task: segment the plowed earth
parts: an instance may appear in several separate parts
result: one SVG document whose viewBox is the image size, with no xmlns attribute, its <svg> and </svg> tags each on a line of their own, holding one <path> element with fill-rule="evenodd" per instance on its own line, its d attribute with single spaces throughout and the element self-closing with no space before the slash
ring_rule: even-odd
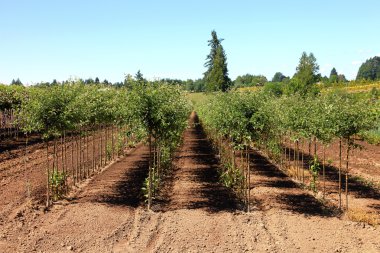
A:
<svg viewBox="0 0 380 253">
<path fill-rule="evenodd" d="M 7 252 L 380 252 L 380 232 L 379 228 L 345 220 L 336 216 L 333 211 L 319 202 L 282 173 L 264 157 L 255 152 L 252 164 L 251 193 L 252 212 L 247 214 L 242 210 L 242 206 L 233 193 L 218 182 L 217 170 L 219 163 L 200 125 L 196 124 L 198 119 L 194 113 L 189 122 L 189 127 L 184 134 L 184 142 L 176 155 L 174 170 L 165 180 L 165 186 L 158 196 L 151 211 L 147 211 L 140 190 L 147 173 L 148 147 L 140 145 L 131 153 L 92 178 L 68 199 L 55 204 L 49 211 L 26 203 L 3 218 L 0 228 L 0 252 Z"/>
</svg>

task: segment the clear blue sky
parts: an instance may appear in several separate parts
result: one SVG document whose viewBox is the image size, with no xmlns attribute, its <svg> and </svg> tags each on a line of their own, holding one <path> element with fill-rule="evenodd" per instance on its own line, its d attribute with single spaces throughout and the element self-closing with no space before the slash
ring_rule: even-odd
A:
<svg viewBox="0 0 380 253">
<path fill-rule="evenodd" d="M 210 37 L 211 30 L 215 29 L 220 37 L 225 39 L 223 43 L 228 59 L 229 74 L 231 78 L 247 73 L 265 75 L 268 79 L 272 78 L 275 72 L 280 71 L 287 75 L 293 75 L 302 51 L 313 52 L 317 59 L 322 75 L 329 75 L 332 66 L 351 79 L 355 77 L 361 62 L 380 53 L 380 0 L 347 1 L 339 0 L 290 0 L 284 1 L 264 0 L 238 1 L 206 0 L 182 1 L 177 0 L 143 1 L 122 1 L 68 0 L 62 1 L 44 0 L 0 0 L 0 83 L 10 83 L 12 79 L 19 77 L 25 84 L 42 81 L 63 80 L 72 77 L 107 79 L 112 82 L 121 81 L 126 73 L 135 74 L 139 68 L 147 79 L 168 77 L 185 79 L 201 77 L 205 69 L 203 65 L 209 50 L 206 42 Z"/>
</svg>

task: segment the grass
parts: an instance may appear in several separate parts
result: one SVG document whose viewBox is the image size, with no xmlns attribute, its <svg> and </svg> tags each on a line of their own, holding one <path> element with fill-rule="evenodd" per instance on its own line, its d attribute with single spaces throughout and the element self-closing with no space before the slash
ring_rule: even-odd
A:
<svg viewBox="0 0 380 253">
<path fill-rule="evenodd" d="M 346 91 L 350 93 L 365 92 L 369 92 L 374 88 L 380 89 L 380 82 L 364 82 L 362 83 L 353 81 L 346 84 L 342 84 L 330 87 L 322 88 L 322 92 L 328 92 L 336 89 Z"/>
<path fill-rule="evenodd" d="M 361 209 L 356 208 L 354 209 L 349 209 L 347 212 L 347 216 L 349 220 L 357 222 L 361 222 L 366 223 L 373 226 L 377 226 L 380 225 L 380 215 L 375 212 L 372 212 Z"/>
<path fill-rule="evenodd" d="M 375 129 L 361 133 L 360 136 L 361 137 L 366 141 L 371 144 L 378 145 L 380 145 L 380 127 L 377 129 Z"/>
<path fill-rule="evenodd" d="M 207 100 L 207 96 L 209 96 L 204 92 L 199 92 L 195 93 L 188 93 L 186 94 L 187 98 L 191 101 L 191 103 L 195 106 L 200 103 L 205 102 L 203 101 Z"/>
</svg>

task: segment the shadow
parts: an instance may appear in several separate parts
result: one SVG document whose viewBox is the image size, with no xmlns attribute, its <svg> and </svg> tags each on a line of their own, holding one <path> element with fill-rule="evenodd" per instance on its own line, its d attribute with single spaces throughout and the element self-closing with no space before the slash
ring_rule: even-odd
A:
<svg viewBox="0 0 380 253">
<path fill-rule="evenodd" d="M 372 204 L 370 205 L 369 206 L 369 207 L 374 209 L 379 212 L 380 212 L 380 204 Z"/>
<path fill-rule="evenodd" d="M 251 161 L 254 165 L 251 171 L 253 174 L 254 182 L 251 182 L 256 188 L 261 186 L 281 189 L 281 193 L 279 193 L 274 189 L 272 198 L 274 202 L 268 203 L 272 206 L 277 204 L 280 208 L 305 215 L 316 216 L 331 216 L 335 214 L 334 210 L 320 202 L 313 196 L 303 191 L 300 185 L 293 181 L 287 175 L 274 165 L 264 156 L 254 151 L 251 157 Z M 255 199 L 258 206 L 264 209 L 264 201 L 266 200 Z M 262 176 L 262 178 L 255 181 L 255 176 Z"/>
<path fill-rule="evenodd" d="M 96 175 L 86 188 L 86 191 L 71 200 L 75 203 L 93 202 L 106 204 L 112 206 L 132 207 L 135 208 L 141 205 L 145 199 L 142 192 L 142 188 L 145 180 L 148 176 L 149 166 L 149 155 L 146 147 L 143 146 L 136 149 L 121 160 L 113 164 L 101 173 Z"/>
<path fill-rule="evenodd" d="M 334 216 L 334 211 L 324 205 L 312 196 L 306 193 L 302 194 L 281 194 L 277 197 L 277 201 L 283 205 L 285 209 L 302 214 L 314 216 Z"/>
<path fill-rule="evenodd" d="M 231 189 L 224 186 L 219 182 L 219 175 L 216 166 L 211 166 L 207 169 L 197 170 L 195 173 L 195 180 L 203 182 L 203 188 L 199 189 L 198 194 L 206 201 L 197 201 L 191 202 L 186 206 L 190 209 L 196 209 L 201 208 L 205 209 L 209 212 L 215 213 L 216 212 L 227 211 L 232 212 L 241 209 L 240 204 L 236 195 Z"/>
<path fill-rule="evenodd" d="M 297 184 L 292 181 L 288 180 L 278 180 L 276 181 L 270 181 L 262 182 L 258 184 L 254 185 L 257 186 L 271 187 L 276 188 L 297 188 L 298 186 Z"/>
<path fill-rule="evenodd" d="M 141 205 L 144 201 L 144 197 L 142 192 L 142 188 L 145 180 L 148 176 L 149 167 L 148 156 L 144 156 L 141 161 L 135 162 L 120 178 L 113 188 L 112 194 L 106 194 L 100 195 L 97 201 L 111 205 L 126 206 L 133 207 L 137 207 Z"/>
<path fill-rule="evenodd" d="M 17 137 L 11 137 L 1 138 L 0 141 L 0 154 L 4 152 L 9 152 L 18 149 L 24 149 L 26 140 L 25 136 L 23 134 L 19 134 L 21 135 L 16 138 Z M 38 143 L 42 143 L 42 140 L 40 135 L 36 134 L 33 134 L 28 137 L 28 146 L 33 145 Z"/>
<path fill-rule="evenodd" d="M 241 209 L 241 204 L 232 189 L 226 187 L 219 182 L 219 176 L 218 171 L 219 165 L 219 161 L 216 157 L 212 146 L 199 122 L 198 116 L 194 114 L 193 118 L 194 122 L 193 127 L 186 130 L 187 138 L 184 154 L 182 156 L 181 152 L 177 153 L 177 160 L 184 159 L 189 159 L 195 164 L 194 169 L 185 172 L 180 170 L 182 168 L 175 168 L 173 173 L 168 180 L 171 180 L 171 186 L 176 177 L 184 176 L 199 183 L 200 187 L 192 190 L 191 195 L 192 195 L 188 203 L 177 205 L 173 204 L 170 200 L 161 202 L 162 206 L 154 210 L 165 211 L 183 209 L 202 209 L 208 212 L 213 213 L 225 211 L 229 212 L 233 212 Z M 167 189 L 166 192 L 170 192 L 166 195 L 166 199 L 170 198 L 170 193 L 171 189 Z M 187 149 L 191 155 L 187 154 Z"/>
<path fill-rule="evenodd" d="M 353 176 L 349 174 L 348 177 L 348 188 L 349 194 L 357 198 L 364 198 L 371 199 L 380 200 L 380 190 L 373 187 L 360 178 Z M 338 190 L 339 172 L 339 168 L 331 165 L 325 165 L 325 177 L 327 182 L 331 182 L 335 184 Z M 307 169 L 309 165 L 308 166 L 308 161 L 312 161 L 313 157 L 307 153 L 300 152 L 300 157 L 303 153 L 304 158 L 304 162 L 303 166 Z M 344 162 L 342 162 L 342 168 L 341 175 L 342 185 L 341 184 L 342 195 L 345 188 L 345 173 Z M 322 170 L 320 170 L 319 178 L 322 179 Z M 293 151 L 294 153 L 294 149 L 290 149 L 292 155 Z"/>
</svg>

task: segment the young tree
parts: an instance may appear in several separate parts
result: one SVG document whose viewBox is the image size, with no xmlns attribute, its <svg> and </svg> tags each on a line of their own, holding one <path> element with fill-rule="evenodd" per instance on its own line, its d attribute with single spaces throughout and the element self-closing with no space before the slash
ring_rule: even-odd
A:
<svg viewBox="0 0 380 253">
<path fill-rule="evenodd" d="M 294 93 L 296 92 L 304 95 L 308 93 L 316 93 L 316 88 L 314 84 L 318 82 L 320 78 L 319 69 L 319 65 L 317 64 L 315 56 L 311 52 L 308 56 L 304 51 L 300 59 L 299 64 L 296 69 L 296 72 L 290 85 L 290 91 Z"/>
<path fill-rule="evenodd" d="M 209 69 L 204 73 L 204 77 L 206 84 L 206 90 L 209 91 L 218 91 L 216 90 L 226 91 L 231 84 L 231 80 L 228 76 L 227 59 L 225 52 L 221 44 L 223 40 L 218 38 L 216 32 L 213 30 L 211 34 L 212 35 L 212 39 L 208 41 L 208 45 L 211 47 L 210 54 L 207 56 L 205 65 L 203 65 Z"/>
</svg>

